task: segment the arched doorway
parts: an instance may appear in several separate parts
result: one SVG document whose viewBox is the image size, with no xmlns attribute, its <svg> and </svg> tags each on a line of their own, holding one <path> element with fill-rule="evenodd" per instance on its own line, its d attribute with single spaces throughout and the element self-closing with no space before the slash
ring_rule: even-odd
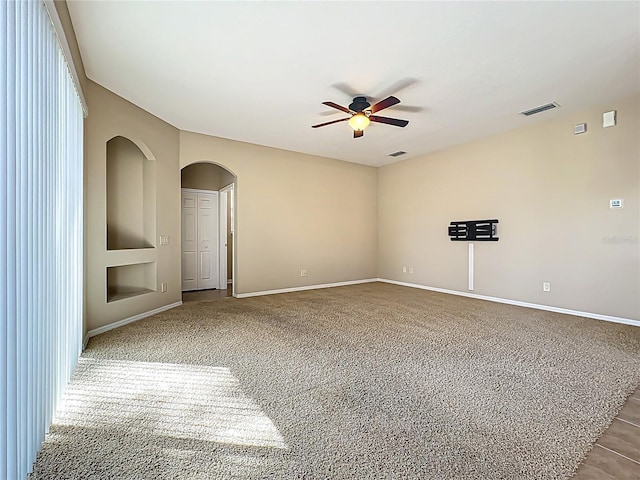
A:
<svg viewBox="0 0 640 480">
<path fill-rule="evenodd" d="M 201 299 L 235 295 L 235 206 L 236 176 L 223 166 L 210 162 L 198 162 L 184 167 L 181 171 L 181 222 L 182 240 L 181 267 L 183 300 L 194 298 Z"/>
</svg>

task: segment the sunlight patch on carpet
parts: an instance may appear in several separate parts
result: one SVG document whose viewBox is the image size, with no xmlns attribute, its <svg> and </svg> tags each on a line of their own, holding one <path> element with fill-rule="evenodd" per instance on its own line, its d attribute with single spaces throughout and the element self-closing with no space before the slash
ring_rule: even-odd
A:
<svg viewBox="0 0 640 480">
<path fill-rule="evenodd" d="M 57 413 L 54 422 L 60 425 L 91 427 L 102 426 L 146 434 L 238 445 L 262 447 L 287 448 L 285 441 L 274 424 L 253 400 L 243 393 L 239 381 L 228 368 L 206 366 L 81 358 L 74 376 L 65 393 L 62 404 Z"/>
</svg>

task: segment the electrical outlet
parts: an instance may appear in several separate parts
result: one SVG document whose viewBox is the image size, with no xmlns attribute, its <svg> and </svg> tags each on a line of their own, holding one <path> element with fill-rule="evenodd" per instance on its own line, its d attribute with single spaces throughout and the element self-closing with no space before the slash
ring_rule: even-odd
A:
<svg viewBox="0 0 640 480">
<path fill-rule="evenodd" d="M 303 277 L 307 277 L 307 270 L 305 269 L 301 269 L 300 272 L 300 276 Z"/>
<path fill-rule="evenodd" d="M 167 292 L 167 284 L 168 283 L 164 282 L 162 283 L 161 284 L 161 292 L 163 293 Z"/>
<path fill-rule="evenodd" d="M 407 273 L 407 267 L 403 267 L 402 271 L 403 273 Z"/>
<path fill-rule="evenodd" d="M 543 282 L 543 291 L 546 292 L 550 292 L 550 283 L 548 282 Z"/>
</svg>

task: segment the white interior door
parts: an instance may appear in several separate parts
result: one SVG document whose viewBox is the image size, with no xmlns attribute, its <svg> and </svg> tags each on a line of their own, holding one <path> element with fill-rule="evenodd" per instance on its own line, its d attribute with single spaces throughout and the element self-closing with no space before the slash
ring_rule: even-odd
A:
<svg viewBox="0 0 640 480">
<path fill-rule="evenodd" d="M 182 209 L 182 290 L 193 290 L 197 289 L 197 267 L 198 263 L 197 254 L 197 193 L 182 191 L 181 201 Z"/>
<path fill-rule="evenodd" d="M 197 191 L 182 189 L 182 290 L 214 289 L 220 287 L 219 273 L 218 192 Z"/>
<path fill-rule="evenodd" d="M 218 247 L 218 192 L 213 192 L 209 193 L 198 193 L 198 261 L 198 274 L 197 289 L 206 289 L 219 288 Z"/>
</svg>

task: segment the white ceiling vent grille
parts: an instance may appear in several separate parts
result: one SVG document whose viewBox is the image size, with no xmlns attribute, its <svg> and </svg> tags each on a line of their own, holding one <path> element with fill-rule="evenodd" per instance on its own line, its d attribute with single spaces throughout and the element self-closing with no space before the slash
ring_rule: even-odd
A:
<svg viewBox="0 0 640 480">
<path fill-rule="evenodd" d="M 556 108 L 560 106 L 557 102 L 552 102 L 547 104 L 543 105 L 527 110 L 520 112 L 520 114 L 526 116 L 530 116 L 548 110 Z"/>
<path fill-rule="evenodd" d="M 393 157 L 398 157 L 403 155 L 407 153 L 408 152 L 402 151 L 401 150 L 389 154 L 388 156 Z"/>
</svg>

